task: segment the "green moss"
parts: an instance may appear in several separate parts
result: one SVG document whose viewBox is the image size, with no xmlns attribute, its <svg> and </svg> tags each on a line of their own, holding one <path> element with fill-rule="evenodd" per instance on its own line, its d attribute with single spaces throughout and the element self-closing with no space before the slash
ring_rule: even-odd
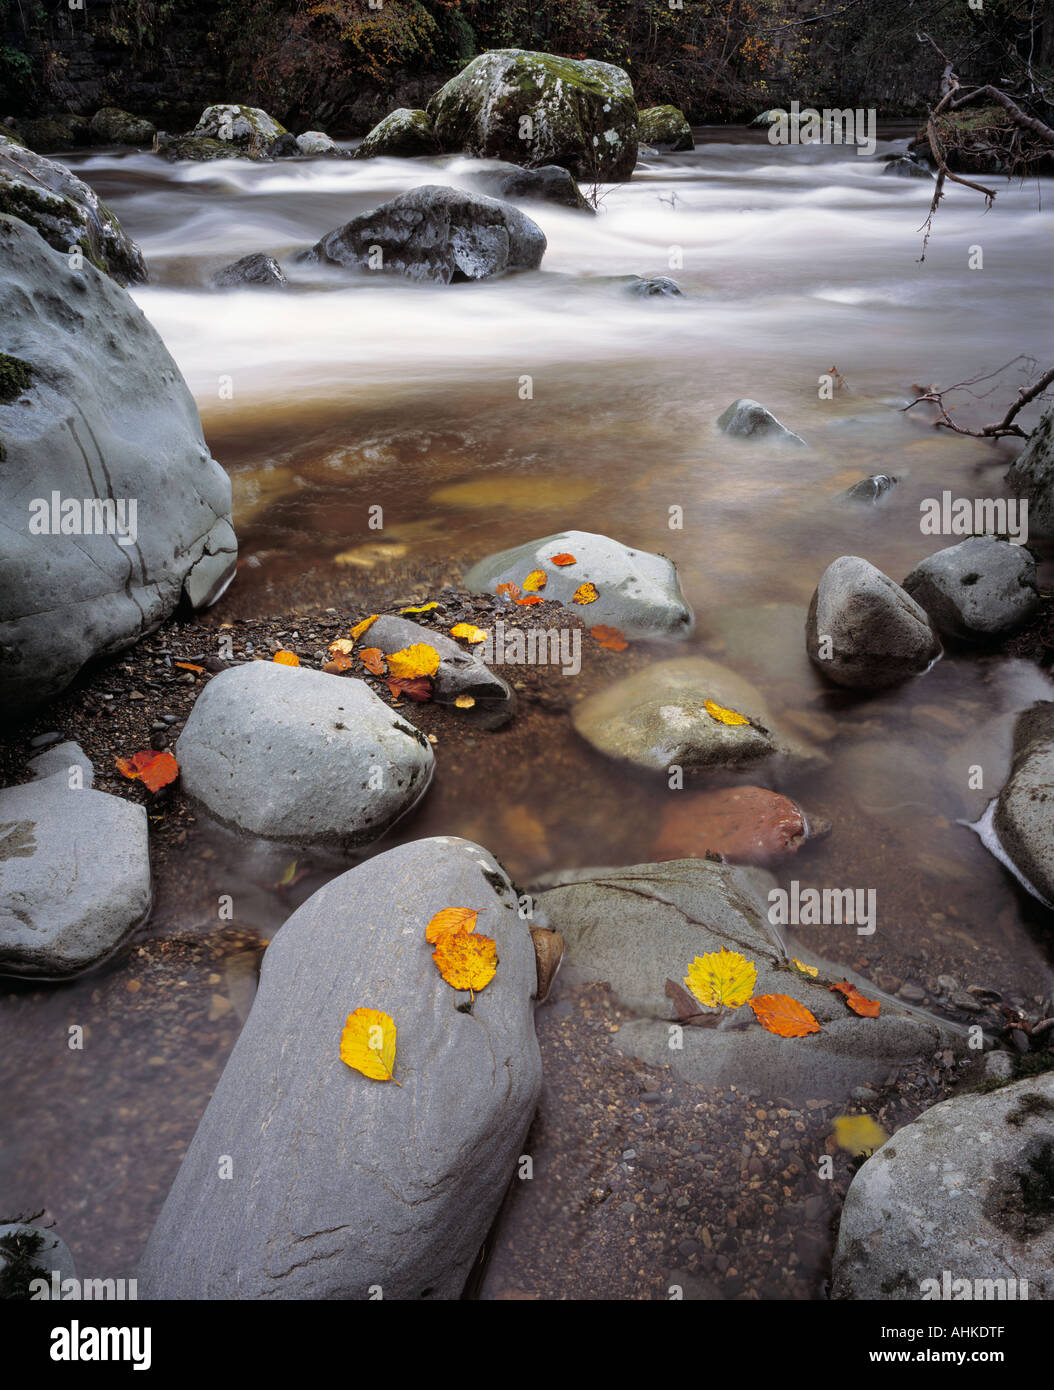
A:
<svg viewBox="0 0 1054 1390">
<path fill-rule="evenodd" d="M 10 404 L 30 389 L 32 383 L 33 369 L 31 365 L 13 356 L 0 352 L 0 404 Z"/>
</svg>

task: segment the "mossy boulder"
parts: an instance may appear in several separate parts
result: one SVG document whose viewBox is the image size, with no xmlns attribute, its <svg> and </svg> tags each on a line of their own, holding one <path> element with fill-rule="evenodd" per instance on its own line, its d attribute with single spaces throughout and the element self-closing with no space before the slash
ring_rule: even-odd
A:
<svg viewBox="0 0 1054 1390">
<path fill-rule="evenodd" d="M 1009 163 L 1002 147 L 1013 124 L 1008 112 L 1000 105 L 994 104 L 989 106 L 969 107 L 941 114 L 936 121 L 937 134 L 949 167 L 953 172 L 978 174 L 1005 173 L 1009 171 Z M 926 128 L 923 124 L 909 147 L 909 152 L 933 162 Z"/>
<path fill-rule="evenodd" d="M 83 257 L 120 284 L 141 283 L 148 278 L 142 253 L 92 189 L 63 166 L 0 136 L 0 212 L 20 219 L 34 228 L 50 246 L 63 253 L 79 247 Z"/>
<path fill-rule="evenodd" d="M 254 156 L 236 146 L 216 139 L 192 135 L 172 136 L 165 132 L 159 132 L 154 148 L 155 152 L 170 162 L 176 162 L 184 160 L 199 162 L 227 159 L 235 159 Z"/>
<path fill-rule="evenodd" d="M 105 107 L 96 113 L 89 124 L 93 140 L 97 143 L 107 145 L 118 145 L 147 146 L 152 143 L 156 132 L 153 123 L 116 107 Z"/>
<path fill-rule="evenodd" d="M 18 121 L 21 143 L 39 153 L 48 153 L 88 145 L 91 141 L 90 125 L 86 117 L 68 114 L 61 114 Z"/>
<path fill-rule="evenodd" d="M 217 104 L 205 109 L 190 136 L 197 139 L 208 139 L 234 146 L 244 154 L 259 157 L 272 157 L 286 145 L 289 134 L 285 127 L 260 108 L 231 104 Z"/>
<path fill-rule="evenodd" d="M 406 108 L 399 108 L 384 118 L 369 132 L 355 152 L 354 157 L 361 159 L 383 156 L 396 157 L 412 157 L 438 154 L 440 149 L 429 115 L 426 111 Z"/>
<path fill-rule="evenodd" d="M 670 104 L 646 109 L 639 113 L 639 138 L 642 143 L 664 152 L 680 152 L 694 149 L 694 141 L 690 125 L 682 111 Z"/>
<path fill-rule="evenodd" d="M 29 389 L 32 383 L 33 369 L 31 365 L 21 359 L 5 353 L 0 353 L 0 405 L 6 405 L 15 401 Z"/>
<path fill-rule="evenodd" d="M 594 60 L 578 60 L 508 48 L 481 54 L 433 96 L 427 106 L 441 150 L 506 160 L 525 166 L 556 164 L 569 169 L 578 179 L 612 181 L 628 180 L 636 163 L 638 146 L 637 108 L 629 75 L 619 67 Z"/>
</svg>

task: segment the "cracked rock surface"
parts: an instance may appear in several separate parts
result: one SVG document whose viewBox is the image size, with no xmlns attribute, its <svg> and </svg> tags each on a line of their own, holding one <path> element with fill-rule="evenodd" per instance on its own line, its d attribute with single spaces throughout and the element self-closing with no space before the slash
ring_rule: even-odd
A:
<svg viewBox="0 0 1054 1390">
<path fill-rule="evenodd" d="M 26 223 L 0 214 L 0 310 L 4 353 L 22 365 L 12 390 L 0 394 L 0 494 L 3 534 L 0 563 L 0 709 L 21 713 L 66 687 L 90 658 L 117 653 L 151 630 L 174 610 L 185 588 L 194 604 L 210 603 L 233 574 L 238 554 L 230 517 L 231 481 L 205 445 L 196 405 L 175 363 L 156 332 L 126 292 L 86 262 L 76 271 Z M 115 521 L 125 521 L 125 534 L 83 505 L 112 499 Z M 77 503 L 76 528 L 63 535 L 62 503 Z M 135 503 L 135 527 L 127 526 Z"/>
<path fill-rule="evenodd" d="M 514 1170 L 540 1093 L 541 1066 L 532 1017 L 537 968 L 530 933 L 507 877 L 489 853 L 466 840 L 442 837 L 405 844 L 343 874 L 318 891 L 287 920 L 267 950 L 256 1000 L 158 1219 L 139 1270 L 141 1296 L 150 1298 L 365 1299 L 379 1285 L 385 1299 L 458 1298 Z M 453 904 L 478 908 L 477 930 L 497 941 L 497 974 L 472 1003 L 440 978 L 424 931 L 433 914 Z M 370 1080 L 341 1062 L 338 1049 L 346 1017 L 357 1006 L 389 1012 L 398 1030 L 394 1077 L 401 1085 Z M 221 1154 L 230 1156 L 232 1177 L 221 1181 L 216 1167 Z"/>
</svg>

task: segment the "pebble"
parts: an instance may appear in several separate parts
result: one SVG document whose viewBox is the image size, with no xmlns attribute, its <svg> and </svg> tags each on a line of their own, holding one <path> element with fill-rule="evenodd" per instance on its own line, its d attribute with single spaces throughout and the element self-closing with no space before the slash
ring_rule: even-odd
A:
<svg viewBox="0 0 1054 1390">
<path fill-rule="evenodd" d="M 938 977 L 938 987 L 941 992 L 947 995 L 952 995 L 961 989 L 958 982 L 952 975 L 943 974 Z"/>
<path fill-rule="evenodd" d="M 924 1001 L 926 997 L 925 991 L 917 985 L 910 982 L 907 982 L 901 985 L 897 992 L 899 996 L 907 1002 L 916 1003 L 920 1003 Z"/>
<path fill-rule="evenodd" d="M 61 740 L 62 736 L 59 732 L 48 732 L 36 736 L 30 739 L 29 744 L 31 748 L 42 748 Z"/>
</svg>

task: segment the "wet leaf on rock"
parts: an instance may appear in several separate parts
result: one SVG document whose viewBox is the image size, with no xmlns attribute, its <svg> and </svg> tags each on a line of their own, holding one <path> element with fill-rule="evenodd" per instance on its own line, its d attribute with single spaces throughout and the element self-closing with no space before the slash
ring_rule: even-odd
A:
<svg viewBox="0 0 1054 1390">
<path fill-rule="evenodd" d="M 539 569 L 529 573 L 523 583 L 523 588 L 524 592 L 535 592 L 544 588 L 547 582 L 547 576 L 545 571 Z"/>
<path fill-rule="evenodd" d="M 462 930 L 473 933 L 478 917 L 478 910 L 464 907 L 449 907 L 435 914 L 426 928 L 426 941 L 435 944 L 443 934 L 451 931 Z"/>
<path fill-rule="evenodd" d="M 829 987 L 831 991 L 840 993 L 844 996 L 846 1004 L 857 1014 L 864 1017 L 878 1017 L 880 1013 L 880 1001 L 867 999 L 856 987 L 847 981 Z"/>
<path fill-rule="evenodd" d="M 368 1078 L 380 1081 L 393 1081 L 397 1031 L 393 1018 L 383 1011 L 367 1008 L 356 1008 L 347 1018 L 340 1042 L 340 1056 L 342 1061 Z"/>
<path fill-rule="evenodd" d="M 750 720 L 737 712 L 724 708 L 712 701 L 708 700 L 704 702 L 704 707 L 709 715 L 722 724 L 732 726 L 749 725 Z"/>
<path fill-rule="evenodd" d="M 443 979 L 455 989 L 475 992 L 483 989 L 495 975 L 497 966 L 496 941 L 481 934 L 462 929 L 442 933 L 437 941 L 433 959 Z"/>
<path fill-rule="evenodd" d="M 571 601 L 577 605 L 585 605 L 593 602 L 597 600 L 599 596 L 595 585 L 589 582 L 585 582 L 576 589 Z"/>
<path fill-rule="evenodd" d="M 749 1001 L 751 1008 L 762 1027 L 777 1036 L 787 1038 L 801 1037 L 820 1031 L 820 1025 L 811 1012 L 803 1005 L 789 995 L 775 993 L 755 997 Z"/>
<path fill-rule="evenodd" d="M 741 954 L 723 948 L 719 951 L 695 957 L 683 982 L 699 1002 L 708 1007 L 715 1008 L 726 1007 L 734 1009 L 747 1002 L 753 993 L 757 978 L 756 965 Z"/>
<path fill-rule="evenodd" d="M 621 651 L 626 649 L 629 644 L 623 633 L 616 628 L 604 625 L 598 625 L 589 629 L 590 636 L 601 646 L 614 651 Z"/>
<path fill-rule="evenodd" d="M 440 664 L 440 656 L 436 649 L 429 644 L 418 643 L 395 652 L 390 653 L 388 657 L 388 666 L 390 677 L 411 680 L 425 676 L 431 676 L 437 671 Z"/>
</svg>

